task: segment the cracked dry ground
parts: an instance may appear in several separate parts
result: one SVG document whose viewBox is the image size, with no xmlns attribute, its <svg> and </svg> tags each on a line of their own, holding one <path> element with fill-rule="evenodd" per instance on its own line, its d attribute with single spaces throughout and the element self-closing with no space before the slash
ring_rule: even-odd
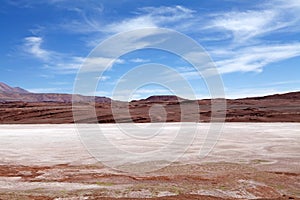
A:
<svg viewBox="0 0 300 200">
<path fill-rule="evenodd" d="M 78 166 L 65 164 L 52 166 L 31 166 L 9 165 L 1 165 L 0 170 L 0 199 L 34 199 L 38 200 L 51 199 L 59 200 L 68 199 L 140 199 L 148 198 L 159 199 L 255 199 L 297 199 L 300 195 L 300 173 L 282 171 L 278 170 L 274 171 L 262 160 L 253 160 L 248 163 L 223 163 L 185 164 L 177 163 L 154 172 L 143 174 L 129 174 L 111 170 L 99 164 Z"/>
</svg>

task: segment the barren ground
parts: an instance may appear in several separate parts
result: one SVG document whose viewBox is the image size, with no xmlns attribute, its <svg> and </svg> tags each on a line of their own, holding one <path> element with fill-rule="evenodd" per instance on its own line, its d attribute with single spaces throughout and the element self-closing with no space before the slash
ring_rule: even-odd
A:
<svg viewBox="0 0 300 200">
<path fill-rule="evenodd" d="M 203 141 L 203 136 L 201 131 L 194 142 L 182 157 L 171 165 L 152 172 L 139 173 L 138 169 L 149 165 L 149 162 L 142 162 L 135 165 L 127 163 L 127 167 L 133 167 L 137 169 L 136 173 L 124 172 L 107 167 L 95 160 L 84 148 L 76 132 L 74 125 L 0 125 L 0 199 L 57 199 L 140 199 L 144 198 L 163 199 L 256 199 L 264 198 L 269 199 L 290 199 L 300 197 L 300 142 L 300 123 L 226 123 L 217 144 L 210 154 L 204 158 L 198 158 L 199 148 Z M 118 138 L 121 134 L 112 123 L 108 125 L 101 125 L 107 132 L 110 138 Z M 179 127 L 178 123 L 165 125 L 164 130 L 169 133 L 161 137 L 172 138 L 174 128 Z M 129 140 L 117 144 L 123 147 L 130 146 L 133 152 L 148 144 L 142 142 L 138 145 L 132 146 Z M 199 130 L 208 130 L 210 124 L 199 124 Z M 159 145 L 161 138 L 157 137 L 155 145 Z"/>
<path fill-rule="evenodd" d="M 124 102 L 118 102 L 117 110 L 120 108 L 129 109 L 130 115 L 129 117 L 123 114 L 113 115 L 110 102 L 97 102 L 95 105 L 91 103 L 78 103 L 76 109 L 80 111 L 80 119 L 76 122 L 83 123 L 103 123 L 126 122 L 133 121 L 138 123 L 157 122 L 180 122 L 185 121 L 192 122 L 198 121 L 201 122 L 211 122 L 211 100 L 204 100 L 194 101 L 188 100 L 179 102 L 173 99 L 169 100 L 160 99 L 160 96 L 155 96 L 149 100 L 143 100 L 133 101 L 128 103 Z M 226 119 L 227 122 L 300 122 L 300 92 L 279 95 L 275 95 L 264 97 L 259 97 L 231 100 L 227 100 Z M 26 98 L 22 96 L 23 101 L 18 102 L 14 101 L 1 102 L 1 93 L 0 95 L 0 124 L 58 124 L 73 123 L 74 119 L 73 120 L 72 104 L 70 100 L 72 96 L 70 94 L 68 102 L 25 102 Z M 154 105 L 158 105 L 164 108 L 166 116 L 162 116 L 162 112 L 155 113 L 154 117 L 150 120 L 149 111 Z M 95 107 L 97 117 L 90 116 L 91 112 L 87 111 L 87 107 Z M 189 114 L 184 116 L 185 119 L 183 120 L 181 114 L 181 106 L 185 107 Z M 194 104 L 200 105 L 198 111 L 194 109 Z"/>
</svg>

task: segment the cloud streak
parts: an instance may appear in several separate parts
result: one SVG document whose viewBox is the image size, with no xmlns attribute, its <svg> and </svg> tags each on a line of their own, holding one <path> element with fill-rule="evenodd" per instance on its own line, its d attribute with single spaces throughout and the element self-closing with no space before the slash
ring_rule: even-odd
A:
<svg viewBox="0 0 300 200">
<path fill-rule="evenodd" d="M 299 10 L 300 6 L 298 2 L 294 0 L 284 1 L 279 0 L 277 5 L 269 5 L 261 3 L 261 8 L 252 10 L 221 12 L 212 13 L 205 16 L 201 16 L 195 11 L 182 6 L 164 7 L 155 8 L 153 7 L 146 7 L 138 9 L 136 17 L 129 18 L 104 26 L 103 30 L 110 33 L 116 33 L 139 28 L 152 27 L 162 27 L 173 28 L 180 31 L 181 30 L 187 33 L 202 32 L 206 32 L 206 41 L 210 42 L 209 36 L 213 42 L 217 33 L 220 37 L 220 40 L 227 41 L 227 44 L 215 45 L 203 45 L 214 51 L 209 51 L 218 66 L 221 73 L 248 72 L 262 72 L 263 68 L 273 63 L 299 56 L 299 43 L 291 41 L 280 42 L 265 38 L 267 36 L 278 33 L 287 33 L 296 27 L 300 20 L 295 10 Z M 223 55 L 218 55 L 213 52 L 217 49 L 224 52 Z M 201 21 L 204 17 L 206 22 Z"/>
<path fill-rule="evenodd" d="M 69 56 L 69 55 L 54 51 L 47 49 L 42 47 L 43 41 L 44 41 L 42 37 L 32 36 L 24 38 L 24 42 L 22 48 L 25 53 L 31 58 L 35 58 L 40 60 L 43 64 L 44 68 L 54 70 L 57 72 L 66 74 L 71 73 L 75 73 L 80 67 L 84 59 L 83 57 L 75 56 Z"/>
<path fill-rule="evenodd" d="M 220 72 L 220 73 L 249 72 L 262 72 L 264 67 L 277 62 L 300 56 L 300 43 L 298 42 L 286 40 L 280 40 L 280 41 L 272 39 L 272 36 L 280 33 L 284 38 L 284 34 L 289 34 L 300 31 L 299 27 L 300 19 L 297 14 L 300 10 L 300 5 L 298 1 L 291 0 L 285 1 L 278 0 L 276 5 L 261 4 L 261 8 L 254 10 L 250 10 L 221 13 L 215 13 L 204 30 L 208 30 L 212 33 L 220 33 L 227 37 L 230 33 L 230 37 L 225 39 L 229 42 L 220 46 L 210 46 L 211 51 L 209 51 L 215 60 Z"/>
<path fill-rule="evenodd" d="M 134 58 L 136 59 L 131 59 L 130 62 L 137 63 L 145 63 L 150 62 L 150 59 Z"/>
<path fill-rule="evenodd" d="M 49 59 L 52 53 L 46 50 L 41 47 L 43 40 L 41 37 L 37 37 L 33 36 L 31 37 L 27 37 L 24 39 L 24 43 L 23 50 L 27 53 L 42 60 L 46 60 L 45 61 Z"/>
<path fill-rule="evenodd" d="M 250 72 L 252 71 L 257 72 L 261 72 L 265 66 L 268 66 L 269 64 L 288 59 L 295 57 L 300 56 L 300 43 L 292 43 L 294 44 L 274 45 L 265 45 L 248 47 L 237 50 L 233 52 L 229 51 L 230 52 L 226 59 L 222 59 L 216 62 L 216 66 L 217 65 L 221 73 L 244 72 Z"/>
<path fill-rule="evenodd" d="M 205 15 L 201 15 L 195 10 L 180 5 L 172 6 L 150 7 L 143 7 L 139 8 L 134 12 L 133 16 L 109 22 L 102 21 L 95 17 L 91 16 L 83 21 L 73 21 L 62 26 L 71 31 L 78 32 L 89 35 L 96 32 L 98 36 L 92 41 L 98 41 L 99 37 L 103 39 L 109 35 L 125 31 L 143 28 L 154 27 L 163 27 L 170 28 L 190 34 L 200 33 L 205 35 L 204 45 L 212 56 L 216 63 L 221 73 L 248 72 L 260 72 L 269 64 L 296 57 L 300 55 L 299 42 L 283 40 L 277 41 L 268 36 L 278 33 L 288 33 L 292 30 L 298 32 L 297 28 L 300 21 L 298 14 L 300 10 L 300 5 L 298 0 L 277 0 L 275 4 L 271 5 L 265 2 L 253 9 L 248 9 L 237 11 L 232 11 L 222 12 L 216 11 Z M 72 56 L 67 59 L 63 59 L 64 55 L 59 54 L 42 48 L 43 39 L 39 37 L 27 37 L 25 45 L 26 51 L 37 58 L 46 61 L 50 61 L 49 67 L 55 66 L 63 71 L 70 72 L 78 69 L 83 61 L 83 57 Z M 135 43 L 139 47 L 148 46 L 142 39 L 128 38 L 128 45 Z M 110 58 L 99 58 L 97 62 L 102 63 L 108 63 Z M 146 61 L 137 58 L 129 61 L 135 63 L 142 63 Z M 194 72 L 187 72 L 187 76 L 194 77 Z M 77 10 L 76 12 L 86 15 L 83 10 Z M 49 1 L 58 5 L 60 1 Z M 98 13 L 104 11 L 101 5 Z M 208 44 L 211 40 L 215 44 Z M 116 51 L 113 47 L 109 51 Z"/>
</svg>

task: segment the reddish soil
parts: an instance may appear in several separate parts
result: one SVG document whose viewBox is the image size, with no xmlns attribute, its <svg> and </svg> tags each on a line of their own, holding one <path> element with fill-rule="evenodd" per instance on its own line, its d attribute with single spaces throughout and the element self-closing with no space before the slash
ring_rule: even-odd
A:
<svg viewBox="0 0 300 200">
<path fill-rule="evenodd" d="M 12 186 L 19 184 L 16 189 L 6 190 L 0 188 L 0 199 L 34 199 L 38 200 L 55 199 L 104 199 L 108 200 L 117 199 L 143 199 L 146 197 L 154 200 L 165 199 L 169 200 L 186 199 L 192 200 L 201 199 L 249 199 L 298 199 L 294 196 L 299 196 L 298 186 L 300 178 L 300 173 L 276 173 L 260 169 L 256 165 L 247 165 L 228 163 L 209 163 L 205 164 L 174 164 L 158 171 L 140 175 L 132 175 L 114 171 L 109 172 L 105 171 L 105 167 L 101 165 L 95 165 L 91 166 L 85 165 L 77 166 L 64 164 L 53 166 L 29 166 L 1 165 L 0 178 L 5 177 L 18 177 L 17 181 L 12 181 L 6 184 Z M 99 186 L 99 188 L 83 189 L 68 189 L 67 187 L 63 190 L 42 186 L 41 183 L 54 183 L 58 184 L 62 183 L 73 184 L 79 184 Z M 36 184 L 36 189 L 26 189 L 26 185 L 32 183 Z M 169 192 L 167 196 L 159 197 L 160 193 L 165 191 Z"/>
<path fill-rule="evenodd" d="M 94 105 L 93 103 L 79 103 L 77 109 L 81 109 L 79 123 L 103 123 L 128 122 L 132 121 L 138 123 L 151 122 L 171 122 L 188 121 L 209 122 L 211 119 L 211 100 L 203 100 L 195 101 L 180 99 L 176 100 L 171 96 L 155 96 L 144 100 L 134 101 L 129 103 L 121 102 L 117 103 L 118 108 L 129 108 L 131 117 L 121 114 L 113 116 L 111 108 L 112 105 L 110 101 L 104 102 L 98 102 Z M 279 95 L 275 95 L 263 97 L 250 98 L 231 100 L 227 100 L 226 119 L 227 122 L 300 122 L 300 92 L 296 92 Z M 20 101 L 16 102 L 4 102 L 0 103 L 0 123 L 5 124 L 41 124 L 50 123 L 54 124 L 73 123 L 72 104 L 69 99 L 67 102 L 24 102 Z M 167 117 L 166 120 L 162 112 L 156 113 L 154 117 L 150 118 L 149 111 L 153 105 L 158 105 L 164 108 Z M 97 119 L 90 116 L 90 111 L 85 109 L 88 106 L 96 107 Z M 181 111 L 180 106 L 185 106 L 189 114 L 184 116 L 184 120 L 181 116 Z M 191 105 L 199 104 L 199 112 L 195 111 Z M 193 117 L 197 114 L 197 118 Z"/>
</svg>

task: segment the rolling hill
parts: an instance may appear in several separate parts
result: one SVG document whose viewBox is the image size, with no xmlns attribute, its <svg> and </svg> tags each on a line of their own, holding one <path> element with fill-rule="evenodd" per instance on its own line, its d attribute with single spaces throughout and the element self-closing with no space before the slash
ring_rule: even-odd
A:
<svg viewBox="0 0 300 200">
<path fill-rule="evenodd" d="M 134 122 L 138 123 L 153 122 L 178 122 L 182 121 L 199 122 L 210 122 L 211 118 L 211 99 L 199 100 L 189 100 L 170 95 L 155 95 L 144 99 L 125 102 L 114 101 L 106 97 L 94 97 L 78 95 L 73 96 L 70 94 L 49 94 L 31 93 L 21 88 L 14 88 L 2 83 L 0 93 L 0 123 L 5 124 L 12 124 L 53 123 L 57 124 L 66 123 L 74 123 L 72 107 L 72 97 L 74 98 L 77 108 L 82 109 L 82 115 L 79 123 L 97 123 Z M 261 97 L 255 97 L 239 99 L 227 99 L 226 122 L 300 122 L 300 92 L 292 92 L 284 94 L 277 94 Z M 130 116 L 121 113 L 114 117 L 112 110 L 112 105 L 119 109 L 129 109 Z M 166 112 L 157 112 L 154 116 L 150 114 L 153 105 L 160 105 L 160 109 L 164 109 Z M 86 105 L 95 108 L 97 118 L 92 120 L 89 110 L 86 110 Z M 190 114 L 181 117 L 181 104 L 183 104 Z M 199 111 L 192 109 L 196 102 L 199 106 Z M 199 118 L 195 119 L 196 114 Z"/>
</svg>

